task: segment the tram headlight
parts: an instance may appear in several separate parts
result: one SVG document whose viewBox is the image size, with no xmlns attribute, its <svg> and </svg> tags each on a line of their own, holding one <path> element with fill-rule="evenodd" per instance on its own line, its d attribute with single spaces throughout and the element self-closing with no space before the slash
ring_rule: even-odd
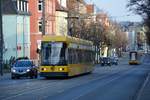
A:
<svg viewBox="0 0 150 100">
<path fill-rule="evenodd" d="M 63 68 L 59 68 L 59 71 L 64 71 L 66 69 Z"/>
<path fill-rule="evenodd" d="M 46 71 L 48 69 L 45 68 L 42 70 Z"/>
<path fill-rule="evenodd" d="M 44 71 L 48 70 L 45 68 L 40 69 L 43 71 Z"/>
<path fill-rule="evenodd" d="M 60 71 L 64 70 L 62 69 L 64 68 L 59 68 Z"/>
</svg>

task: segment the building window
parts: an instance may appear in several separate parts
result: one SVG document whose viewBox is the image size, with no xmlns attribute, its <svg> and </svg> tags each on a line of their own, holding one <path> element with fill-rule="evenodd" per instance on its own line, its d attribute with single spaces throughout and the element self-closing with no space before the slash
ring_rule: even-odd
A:
<svg viewBox="0 0 150 100">
<path fill-rule="evenodd" d="M 28 11 L 29 7 L 28 9 L 29 6 L 28 1 L 26 4 L 26 9 L 28 13 L 29 9 Z"/>
<path fill-rule="evenodd" d="M 20 5 L 21 9 L 19 10 L 23 11 L 23 1 L 20 1 L 20 3 L 21 7 Z"/>
<path fill-rule="evenodd" d="M 41 40 L 37 40 L 37 47 L 40 51 L 41 47 Z"/>
<path fill-rule="evenodd" d="M 23 10 L 26 11 L 26 2 L 23 2 Z"/>
<path fill-rule="evenodd" d="M 38 10 L 41 11 L 42 11 L 42 0 L 39 0 L 38 3 Z"/>
<path fill-rule="evenodd" d="M 20 9 L 20 2 L 21 1 L 17 0 L 17 6 L 18 12 Z"/>
<path fill-rule="evenodd" d="M 39 32 L 41 33 L 42 31 L 42 21 L 40 19 L 38 23 Z"/>
</svg>

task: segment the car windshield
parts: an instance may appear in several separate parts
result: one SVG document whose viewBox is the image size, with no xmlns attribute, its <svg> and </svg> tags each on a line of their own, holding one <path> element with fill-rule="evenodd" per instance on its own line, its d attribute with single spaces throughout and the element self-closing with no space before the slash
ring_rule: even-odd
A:
<svg viewBox="0 0 150 100">
<path fill-rule="evenodd" d="M 13 65 L 16 67 L 28 67 L 32 66 L 32 65 L 31 61 L 18 61 Z"/>
<path fill-rule="evenodd" d="M 103 58 L 104 61 L 108 61 L 110 59 L 108 58 Z"/>
</svg>

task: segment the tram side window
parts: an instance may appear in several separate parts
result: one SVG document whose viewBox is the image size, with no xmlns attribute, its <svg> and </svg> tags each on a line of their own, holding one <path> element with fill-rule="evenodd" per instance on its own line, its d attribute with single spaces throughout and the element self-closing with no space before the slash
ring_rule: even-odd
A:
<svg viewBox="0 0 150 100">
<path fill-rule="evenodd" d="M 85 56 L 84 51 L 81 51 L 79 55 L 80 55 L 81 59 L 80 61 L 82 62 L 80 63 L 84 63 L 85 61 Z"/>
<path fill-rule="evenodd" d="M 76 55 L 73 49 L 68 49 L 68 63 L 71 64 L 75 63 L 75 59 L 76 61 L 75 57 Z"/>
<path fill-rule="evenodd" d="M 92 52 L 90 53 L 91 57 L 91 60 L 94 64 L 94 52 Z"/>
<path fill-rule="evenodd" d="M 68 63 L 71 64 L 72 64 L 72 58 L 73 54 L 72 56 L 72 50 L 70 48 L 68 51 Z"/>
<path fill-rule="evenodd" d="M 73 62 L 77 64 L 79 62 L 78 59 L 78 52 L 79 51 L 75 50 L 74 51 L 75 57 L 74 55 L 75 62 Z"/>
<path fill-rule="evenodd" d="M 68 52 L 68 63 L 70 64 L 74 64 L 79 62 L 78 54 L 77 50 L 73 49 L 69 49 Z"/>
<path fill-rule="evenodd" d="M 72 62 L 76 64 L 78 62 L 77 59 L 78 61 L 77 57 L 77 53 L 74 49 L 73 52 L 74 52 L 73 55 L 74 53 L 73 58 L 72 60 L 74 61 Z"/>
<path fill-rule="evenodd" d="M 93 52 L 92 51 L 82 50 L 73 49 L 69 49 L 68 52 L 68 63 L 71 64 L 84 63 L 89 63 L 93 62 Z"/>
<path fill-rule="evenodd" d="M 65 57 L 66 53 L 65 53 L 67 45 L 64 43 L 62 49 L 61 48 L 60 58 L 60 62 L 58 63 L 65 65 L 67 64 L 67 58 Z"/>
</svg>

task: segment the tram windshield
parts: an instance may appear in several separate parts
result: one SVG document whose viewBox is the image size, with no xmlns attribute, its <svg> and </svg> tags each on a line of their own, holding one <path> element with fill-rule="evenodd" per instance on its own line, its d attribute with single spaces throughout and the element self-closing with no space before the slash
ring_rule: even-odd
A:
<svg viewBox="0 0 150 100">
<path fill-rule="evenodd" d="M 66 51 L 66 47 L 67 47 L 65 43 L 59 42 L 44 42 L 42 43 L 41 52 L 41 64 L 46 66 L 50 65 L 54 66 L 59 65 L 66 65 L 66 56 L 65 58 Z"/>
<path fill-rule="evenodd" d="M 137 53 L 135 52 L 130 52 L 130 60 L 137 60 Z"/>
</svg>

